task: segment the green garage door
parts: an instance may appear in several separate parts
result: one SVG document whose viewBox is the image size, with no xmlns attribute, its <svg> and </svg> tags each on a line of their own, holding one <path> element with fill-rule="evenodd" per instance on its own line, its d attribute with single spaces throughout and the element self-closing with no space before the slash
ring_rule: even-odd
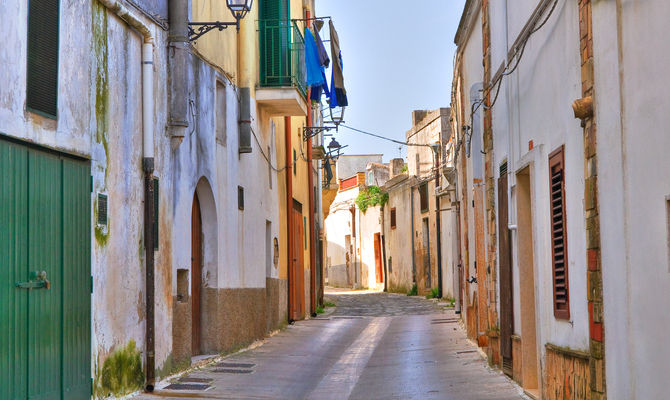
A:
<svg viewBox="0 0 670 400">
<path fill-rule="evenodd" d="M 60 154 L 40 150 L 0 138 L 0 399 L 88 399 L 91 394 L 91 366 L 90 311 L 91 307 L 90 254 L 90 168 L 88 162 L 70 158 Z"/>
</svg>

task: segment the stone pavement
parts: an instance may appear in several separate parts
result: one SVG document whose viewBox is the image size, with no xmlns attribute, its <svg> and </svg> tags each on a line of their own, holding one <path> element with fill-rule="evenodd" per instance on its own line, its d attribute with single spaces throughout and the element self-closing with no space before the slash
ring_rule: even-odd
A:
<svg viewBox="0 0 670 400">
<path fill-rule="evenodd" d="M 297 322 L 269 339 L 260 347 L 228 357 L 220 362 L 202 367 L 168 383 L 177 383 L 201 386 L 186 386 L 187 390 L 166 390 L 163 383 L 153 395 L 140 395 L 141 399 L 209 398 L 214 399 L 449 399 L 460 400 L 508 400 L 524 398 L 519 388 L 500 372 L 490 369 L 478 351 L 466 338 L 453 311 L 444 309 L 439 303 L 422 298 L 380 293 L 356 293 L 335 294 L 327 293 L 328 300 L 337 304 L 337 309 L 328 315 L 306 321 Z"/>
</svg>

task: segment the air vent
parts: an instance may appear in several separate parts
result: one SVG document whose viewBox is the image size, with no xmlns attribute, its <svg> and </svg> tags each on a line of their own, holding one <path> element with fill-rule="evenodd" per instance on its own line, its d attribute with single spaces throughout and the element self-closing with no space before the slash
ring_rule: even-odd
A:
<svg viewBox="0 0 670 400">
<path fill-rule="evenodd" d="M 507 174 L 508 170 L 508 165 L 507 161 L 504 161 L 500 166 L 500 172 L 499 176 L 501 177 Z"/>
<path fill-rule="evenodd" d="M 100 225 L 108 225 L 108 198 L 106 194 L 98 193 L 97 212 L 97 223 Z"/>
</svg>

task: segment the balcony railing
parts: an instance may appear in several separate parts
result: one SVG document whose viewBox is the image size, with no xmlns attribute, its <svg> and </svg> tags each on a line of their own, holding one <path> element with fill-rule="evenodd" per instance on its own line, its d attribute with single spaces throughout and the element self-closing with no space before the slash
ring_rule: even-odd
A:
<svg viewBox="0 0 670 400">
<path fill-rule="evenodd" d="M 294 22 L 279 20 L 259 20 L 260 69 L 260 87 L 295 87 L 304 98 L 306 94 L 306 72 L 304 48 L 304 38 L 298 27 Z"/>
</svg>

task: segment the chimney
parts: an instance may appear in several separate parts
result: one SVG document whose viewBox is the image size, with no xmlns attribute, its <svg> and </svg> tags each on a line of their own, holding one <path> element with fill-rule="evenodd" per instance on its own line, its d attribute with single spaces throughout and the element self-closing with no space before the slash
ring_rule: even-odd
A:
<svg viewBox="0 0 670 400">
<path fill-rule="evenodd" d="M 428 110 L 414 110 L 412 113 L 412 127 L 417 126 L 417 124 L 423 120 L 430 111 Z"/>
<path fill-rule="evenodd" d="M 396 176 L 401 174 L 404 167 L 404 159 L 400 158 L 395 158 L 390 161 L 389 166 L 389 179 L 391 179 Z"/>
</svg>

